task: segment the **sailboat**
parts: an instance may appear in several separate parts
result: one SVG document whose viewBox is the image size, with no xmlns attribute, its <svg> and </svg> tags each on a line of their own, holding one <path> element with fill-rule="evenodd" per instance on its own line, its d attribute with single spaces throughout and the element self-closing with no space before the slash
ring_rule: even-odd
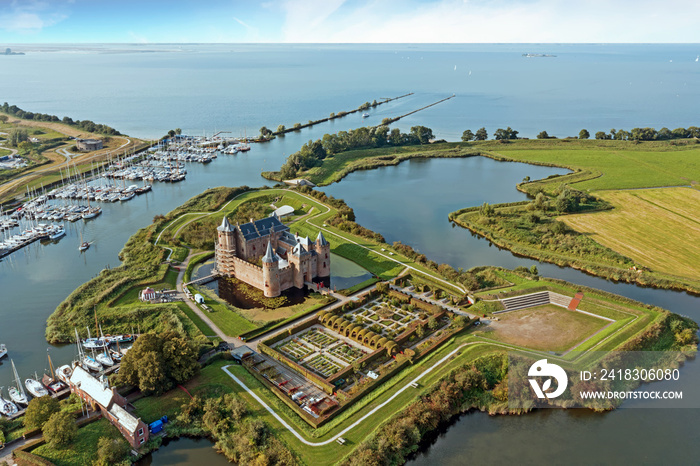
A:
<svg viewBox="0 0 700 466">
<path fill-rule="evenodd" d="M 107 345 L 104 345 L 104 352 L 96 355 L 95 359 L 101 364 L 106 367 L 114 365 L 114 362 L 110 356 Z M 102 340 L 104 341 L 104 336 L 102 332 L 101 326 L 99 327 Z"/>
<path fill-rule="evenodd" d="M 84 354 L 81 347 L 80 340 L 78 334 L 77 329 L 75 329 L 76 339 L 79 355 L 79 360 L 81 365 L 85 368 L 98 372 L 102 370 L 102 365 L 92 358 Z"/>
<path fill-rule="evenodd" d="M 50 369 L 49 374 L 44 374 L 41 382 L 50 392 L 57 393 L 67 386 L 65 383 L 55 378 L 54 377 L 54 370 L 50 356 L 47 348 L 47 355 Z"/>
<path fill-rule="evenodd" d="M 2 397 L 2 387 L 0 387 L 0 413 L 8 417 L 12 416 L 18 413 L 19 411 L 18 407 L 13 402 Z"/>
<path fill-rule="evenodd" d="M 20 405 L 28 405 L 28 400 L 23 386 L 21 385 L 20 380 L 13 361 L 11 360 L 13 371 L 15 378 L 16 387 L 9 387 L 8 392 L 10 397 L 13 402 Z"/>
<path fill-rule="evenodd" d="M 32 395 L 37 398 L 50 395 L 45 387 L 37 380 L 39 378 L 35 373 L 35 378 L 27 378 L 25 381 L 25 386 Z"/>
<path fill-rule="evenodd" d="M 90 243 L 85 241 L 83 241 L 82 230 L 81 232 L 81 243 L 78 249 L 81 252 L 86 250 L 90 247 Z"/>
<path fill-rule="evenodd" d="M 89 326 L 88 328 L 87 326 L 88 338 L 83 340 L 82 344 L 84 348 L 89 349 L 101 349 L 107 347 L 109 343 L 104 337 L 100 338 L 91 338 Z M 97 319 L 95 315 L 96 321 L 97 324 Z"/>
</svg>

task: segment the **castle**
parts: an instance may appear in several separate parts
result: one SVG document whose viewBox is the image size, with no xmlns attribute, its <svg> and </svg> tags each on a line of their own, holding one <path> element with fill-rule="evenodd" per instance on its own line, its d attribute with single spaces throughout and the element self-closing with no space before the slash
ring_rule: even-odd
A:
<svg viewBox="0 0 700 466">
<path fill-rule="evenodd" d="M 233 227 L 225 216 L 218 229 L 218 238 L 216 246 L 216 269 L 221 276 L 234 277 L 263 291 L 266 297 L 278 297 L 283 291 L 293 287 L 302 289 L 306 282 L 311 282 L 315 279 L 325 281 L 330 277 L 330 245 L 320 231 L 315 241 L 292 234 L 276 215 Z M 261 258 L 261 266 L 254 264 Z"/>
</svg>

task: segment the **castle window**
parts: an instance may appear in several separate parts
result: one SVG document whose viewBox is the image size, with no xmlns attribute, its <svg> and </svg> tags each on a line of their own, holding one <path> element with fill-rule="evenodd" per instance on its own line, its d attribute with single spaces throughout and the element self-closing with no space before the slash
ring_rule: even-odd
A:
<svg viewBox="0 0 700 466">
<path fill-rule="evenodd" d="M 140 430 L 139 428 L 138 434 L 139 436 L 143 436 L 144 432 L 143 428 L 142 427 Z"/>
<path fill-rule="evenodd" d="M 328 258 L 328 254 L 326 252 L 325 258 L 327 259 Z M 325 264 L 324 263 L 324 265 L 325 265 Z"/>
<path fill-rule="evenodd" d="M 326 267 L 326 263 L 324 261 L 322 266 L 325 267 Z"/>
<path fill-rule="evenodd" d="M 140 439 L 140 444 L 143 444 L 145 441 L 145 439 L 143 438 Z"/>
</svg>

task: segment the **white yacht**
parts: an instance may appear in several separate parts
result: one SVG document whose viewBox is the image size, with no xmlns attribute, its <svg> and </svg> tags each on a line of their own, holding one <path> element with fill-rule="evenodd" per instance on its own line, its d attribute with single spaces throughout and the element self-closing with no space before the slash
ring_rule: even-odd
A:
<svg viewBox="0 0 700 466">
<path fill-rule="evenodd" d="M 56 240 L 66 235 L 65 227 L 63 226 L 59 226 L 58 228 L 54 230 L 54 232 L 49 235 L 49 239 L 52 240 Z"/>
<path fill-rule="evenodd" d="M 18 375 L 13 361 L 11 361 L 12 366 L 15 379 L 16 387 L 10 387 L 8 391 L 10 397 L 13 402 L 19 405 L 27 405 L 28 401 L 24 388 L 21 383 Z"/>
<path fill-rule="evenodd" d="M 57 378 L 63 382 L 67 384 L 72 374 L 72 369 L 70 365 L 63 365 L 65 366 L 60 366 L 55 372 Z"/>
<path fill-rule="evenodd" d="M 5 344 L 0 344 L 0 358 L 1 358 L 7 355 L 7 348 Z"/>
<path fill-rule="evenodd" d="M 0 387 L 0 414 L 4 415 L 8 417 L 12 416 L 18 413 L 19 409 L 13 402 L 2 397 L 2 387 Z"/>
<path fill-rule="evenodd" d="M 27 378 L 25 381 L 25 386 L 32 396 L 37 397 L 37 398 L 49 395 L 48 391 L 38 380 L 31 378 Z"/>
</svg>

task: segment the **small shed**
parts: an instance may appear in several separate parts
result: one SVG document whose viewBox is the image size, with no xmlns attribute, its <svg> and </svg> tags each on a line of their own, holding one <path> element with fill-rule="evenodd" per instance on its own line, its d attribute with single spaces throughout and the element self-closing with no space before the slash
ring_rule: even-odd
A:
<svg viewBox="0 0 700 466">
<path fill-rule="evenodd" d="M 202 295 L 200 294 L 195 294 L 194 297 L 195 302 L 199 304 L 204 304 L 204 299 Z"/>
<path fill-rule="evenodd" d="M 240 364 L 242 363 L 244 359 L 252 355 L 255 352 L 245 345 L 231 349 L 231 354 L 234 360 L 235 361 Z"/>
</svg>

